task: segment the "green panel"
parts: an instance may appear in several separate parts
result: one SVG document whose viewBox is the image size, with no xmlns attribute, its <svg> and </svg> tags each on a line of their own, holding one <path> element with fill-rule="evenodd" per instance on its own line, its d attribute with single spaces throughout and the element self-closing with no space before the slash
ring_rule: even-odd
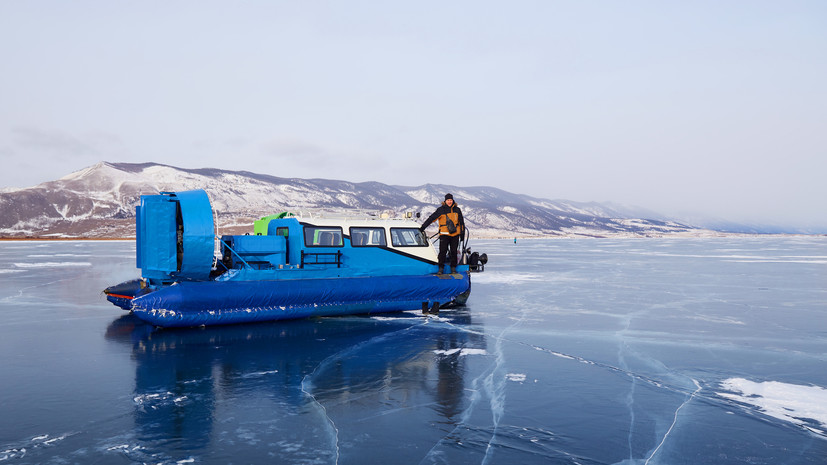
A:
<svg viewBox="0 0 827 465">
<path fill-rule="evenodd" d="M 295 216 L 291 213 L 287 212 L 283 212 L 276 215 L 272 215 L 266 216 L 254 222 L 254 235 L 268 235 L 268 230 L 269 222 L 274 219 L 281 219 L 286 217 L 290 217 Z"/>
</svg>

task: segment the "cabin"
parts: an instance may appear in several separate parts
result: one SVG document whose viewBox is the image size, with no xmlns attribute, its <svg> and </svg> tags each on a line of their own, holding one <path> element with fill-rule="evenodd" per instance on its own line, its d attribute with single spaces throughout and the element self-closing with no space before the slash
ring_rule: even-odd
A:
<svg viewBox="0 0 827 465">
<path fill-rule="evenodd" d="M 436 273 L 437 254 L 425 234 L 419 230 L 419 224 L 410 219 L 301 218 L 290 216 L 266 217 L 266 229 L 258 223 L 256 235 L 233 235 L 220 237 L 221 258 L 216 265 L 217 279 L 228 272 L 236 280 L 240 272 L 255 274 L 268 274 L 274 279 L 290 279 L 290 274 L 295 274 L 297 279 L 333 277 L 418 275 Z"/>
</svg>

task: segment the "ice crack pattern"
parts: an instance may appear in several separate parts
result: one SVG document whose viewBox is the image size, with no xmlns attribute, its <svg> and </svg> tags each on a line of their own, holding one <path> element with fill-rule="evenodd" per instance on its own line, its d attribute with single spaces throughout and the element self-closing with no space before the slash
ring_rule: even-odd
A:
<svg viewBox="0 0 827 465">
<path fill-rule="evenodd" d="M 628 370 L 623 359 L 623 342 L 618 354 L 621 367 L 601 362 L 593 361 L 580 356 L 569 354 L 530 344 L 505 336 L 511 329 L 523 323 L 525 319 L 521 317 L 511 326 L 502 331 L 499 335 L 492 337 L 494 341 L 493 362 L 491 366 L 473 381 L 468 409 L 463 413 L 460 424 L 436 446 L 420 463 L 445 463 L 441 460 L 442 454 L 437 450 L 440 444 L 455 444 L 463 431 L 472 431 L 476 435 L 480 435 L 484 431 L 490 431 L 490 438 L 485 444 L 485 452 L 480 463 L 490 463 L 497 445 L 497 434 L 499 430 L 505 405 L 505 392 L 503 380 L 524 382 L 527 378 L 525 374 L 503 373 L 503 367 L 507 366 L 505 362 L 503 343 L 529 347 L 533 350 L 563 359 L 625 375 L 630 379 L 629 392 L 626 400 L 630 418 L 628 444 L 630 456 L 629 463 L 639 462 L 648 464 L 664 444 L 676 426 L 680 411 L 694 398 L 699 395 L 702 388 L 698 381 L 693 379 L 689 380 L 695 389 L 691 391 L 687 388 L 674 386 L 667 382 Z M 669 428 L 664 432 L 660 441 L 646 458 L 634 459 L 632 447 L 634 431 L 634 390 L 637 382 L 644 382 L 654 387 L 675 393 L 686 395 L 685 400 L 677 406 Z M 484 398 L 490 399 L 491 424 L 486 427 L 473 427 L 468 424 L 475 409 Z M 475 330 L 449 324 L 457 330 L 475 332 Z M 560 450 L 555 450 L 554 454 L 570 456 Z M 517 425 L 508 425 L 511 429 L 520 427 Z"/>
<path fill-rule="evenodd" d="M 409 326 L 396 331 L 371 338 L 332 355 L 323 360 L 308 374 L 301 380 L 301 391 L 311 400 L 311 404 L 316 408 L 319 415 L 323 420 L 324 428 L 328 433 L 328 439 L 334 454 L 334 463 L 339 464 L 341 453 L 339 434 L 339 429 L 324 403 L 320 401 L 314 393 L 314 380 L 336 363 L 370 348 L 373 345 L 380 345 L 403 333 L 411 331 L 417 326 Z M 428 323 L 427 319 L 418 324 L 424 325 Z M 389 320 L 385 317 L 381 317 L 384 322 Z"/>
<path fill-rule="evenodd" d="M 0 346 L 0 365 L 3 369 L 0 391 L 5 429 L 0 425 L 0 463 L 275 463 L 312 464 L 415 463 L 646 465 L 781 463 L 792 465 L 822 463 L 827 453 L 827 345 L 823 332 L 827 238 L 723 238 L 702 240 L 526 240 L 517 244 L 492 241 L 489 268 L 475 282 L 468 306 L 425 316 L 417 309 L 403 313 L 222 327 L 158 330 L 110 307 L 100 292 L 106 285 L 134 277 L 134 247 L 128 243 L 51 243 L 19 249 L 0 247 Z M 43 266 L 17 267 L 29 261 Z"/>
</svg>

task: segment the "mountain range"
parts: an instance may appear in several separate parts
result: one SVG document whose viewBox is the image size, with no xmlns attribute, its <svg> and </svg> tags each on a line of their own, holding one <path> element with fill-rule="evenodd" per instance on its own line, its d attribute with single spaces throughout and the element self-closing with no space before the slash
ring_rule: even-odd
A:
<svg viewBox="0 0 827 465">
<path fill-rule="evenodd" d="M 56 180 L 21 189 L 6 189 L 0 193 L 0 237 L 134 238 L 134 212 L 142 194 L 199 189 L 207 190 L 215 212 L 219 234 L 251 232 L 253 220 L 265 215 L 287 211 L 307 215 L 341 214 L 396 215 L 408 212 L 427 216 L 441 203 L 446 192 L 452 193 L 462 210 L 472 237 L 645 237 L 669 235 L 715 235 L 713 231 L 665 219 L 655 213 L 607 204 L 541 199 L 488 187 L 467 187 L 439 184 L 415 186 L 396 186 L 373 182 L 354 183 L 340 180 L 285 178 L 249 172 L 214 169 L 186 169 L 155 163 L 136 164 L 102 162 Z"/>
</svg>

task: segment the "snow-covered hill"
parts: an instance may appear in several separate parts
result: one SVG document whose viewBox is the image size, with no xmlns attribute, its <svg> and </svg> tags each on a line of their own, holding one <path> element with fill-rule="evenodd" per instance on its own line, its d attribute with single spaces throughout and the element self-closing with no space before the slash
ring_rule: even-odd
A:
<svg viewBox="0 0 827 465">
<path fill-rule="evenodd" d="M 375 214 L 413 212 L 427 216 L 438 206 L 446 192 L 452 192 L 463 212 L 470 231 L 477 237 L 548 236 L 648 236 L 670 234 L 696 234 L 701 230 L 682 224 L 650 218 L 633 218 L 614 207 L 600 204 L 540 199 L 488 187 L 466 187 L 437 184 L 409 187 L 388 185 L 376 182 L 354 183 L 334 180 L 283 178 L 249 172 L 212 169 L 184 169 L 154 163 L 134 164 L 102 162 L 56 180 L 28 188 L 0 192 L 0 237 L 34 236 L 103 237 L 134 237 L 134 208 L 142 194 L 205 188 L 211 198 L 222 232 L 243 232 L 251 230 L 252 221 L 257 217 L 283 211 L 303 212 L 315 214 L 361 211 Z"/>
</svg>

